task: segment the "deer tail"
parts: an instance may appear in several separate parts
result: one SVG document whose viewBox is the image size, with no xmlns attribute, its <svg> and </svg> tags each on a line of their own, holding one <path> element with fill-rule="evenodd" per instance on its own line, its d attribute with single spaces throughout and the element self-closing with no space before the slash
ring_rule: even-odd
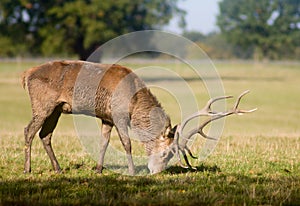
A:
<svg viewBox="0 0 300 206">
<path fill-rule="evenodd" d="M 27 73 L 28 75 L 27 71 L 24 71 L 21 75 L 21 84 L 24 90 L 25 88 L 26 90 L 28 77 Z"/>
</svg>

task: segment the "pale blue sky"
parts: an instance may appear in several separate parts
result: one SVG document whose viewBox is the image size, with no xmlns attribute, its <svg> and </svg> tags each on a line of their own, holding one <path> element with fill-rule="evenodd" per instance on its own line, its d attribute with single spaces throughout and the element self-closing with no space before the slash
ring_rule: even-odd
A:
<svg viewBox="0 0 300 206">
<path fill-rule="evenodd" d="M 218 30 L 217 26 L 216 25 L 216 17 L 218 14 L 218 2 L 220 2 L 220 0 L 184 0 L 179 2 L 179 7 L 183 9 L 187 12 L 186 16 L 187 30 L 193 30 L 201 32 L 205 34 Z M 178 28 L 176 20 L 172 20 L 170 24 L 170 25 L 165 28 L 168 31 L 179 33 L 182 31 Z"/>
</svg>

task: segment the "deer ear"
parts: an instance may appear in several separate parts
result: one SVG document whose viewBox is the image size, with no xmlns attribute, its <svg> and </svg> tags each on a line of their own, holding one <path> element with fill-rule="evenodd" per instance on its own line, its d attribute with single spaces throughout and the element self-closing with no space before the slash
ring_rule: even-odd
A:
<svg viewBox="0 0 300 206">
<path fill-rule="evenodd" d="M 168 135 L 167 133 L 168 138 L 174 138 L 175 133 L 177 129 L 177 126 L 179 125 L 175 125 L 171 130 L 170 129 Z"/>
</svg>

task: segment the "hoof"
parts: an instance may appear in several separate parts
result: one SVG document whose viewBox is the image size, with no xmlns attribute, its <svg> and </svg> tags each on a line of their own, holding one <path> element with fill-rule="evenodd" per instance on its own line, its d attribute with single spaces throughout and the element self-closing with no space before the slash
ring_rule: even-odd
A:
<svg viewBox="0 0 300 206">
<path fill-rule="evenodd" d="M 102 165 L 96 165 L 95 172 L 98 174 L 102 174 L 102 172 L 104 168 Z"/>
<path fill-rule="evenodd" d="M 134 176 L 135 175 L 135 171 L 133 170 L 129 170 L 129 174 L 130 176 Z"/>
<path fill-rule="evenodd" d="M 62 170 L 60 168 L 59 170 L 55 170 L 55 173 L 58 174 L 62 174 Z"/>
</svg>

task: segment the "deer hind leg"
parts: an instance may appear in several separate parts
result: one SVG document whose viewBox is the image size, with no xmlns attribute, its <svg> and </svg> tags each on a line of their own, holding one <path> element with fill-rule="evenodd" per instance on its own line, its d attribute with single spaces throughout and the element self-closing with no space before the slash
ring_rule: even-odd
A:
<svg viewBox="0 0 300 206">
<path fill-rule="evenodd" d="M 52 113 L 48 116 L 44 122 L 41 130 L 39 134 L 39 136 L 43 143 L 43 145 L 50 159 L 54 170 L 58 173 L 62 172 L 61 171 L 59 164 L 56 158 L 52 148 L 51 141 L 52 134 L 57 124 L 59 118 L 61 114 L 61 112 L 59 109 L 59 107 L 56 107 Z"/>
<path fill-rule="evenodd" d="M 25 152 L 25 160 L 24 169 L 24 173 L 28 173 L 31 172 L 31 148 L 32 142 L 36 133 L 41 128 L 46 117 L 45 115 L 34 115 L 28 126 L 24 128 L 25 146 L 24 150 Z"/>
<path fill-rule="evenodd" d="M 100 155 L 99 160 L 96 167 L 96 171 L 99 173 L 102 173 L 104 160 L 105 153 L 109 143 L 110 139 L 111 132 L 113 125 L 110 125 L 112 124 L 103 120 L 102 123 L 102 127 L 101 132 L 102 134 L 100 144 Z"/>
<path fill-rule="evenodd" d="M 129 137 L 128 132 L 127 124 L 119 124 L 119 126 L 116 126 L 117 131 L 123 146 L 126 152 L 128 163 L 129 174 L 132 175 L 134 175 L 135 171 L 134 169 L 134 165 L 132 155 L 131 146 L 131 142 Z"/>
</svg>

